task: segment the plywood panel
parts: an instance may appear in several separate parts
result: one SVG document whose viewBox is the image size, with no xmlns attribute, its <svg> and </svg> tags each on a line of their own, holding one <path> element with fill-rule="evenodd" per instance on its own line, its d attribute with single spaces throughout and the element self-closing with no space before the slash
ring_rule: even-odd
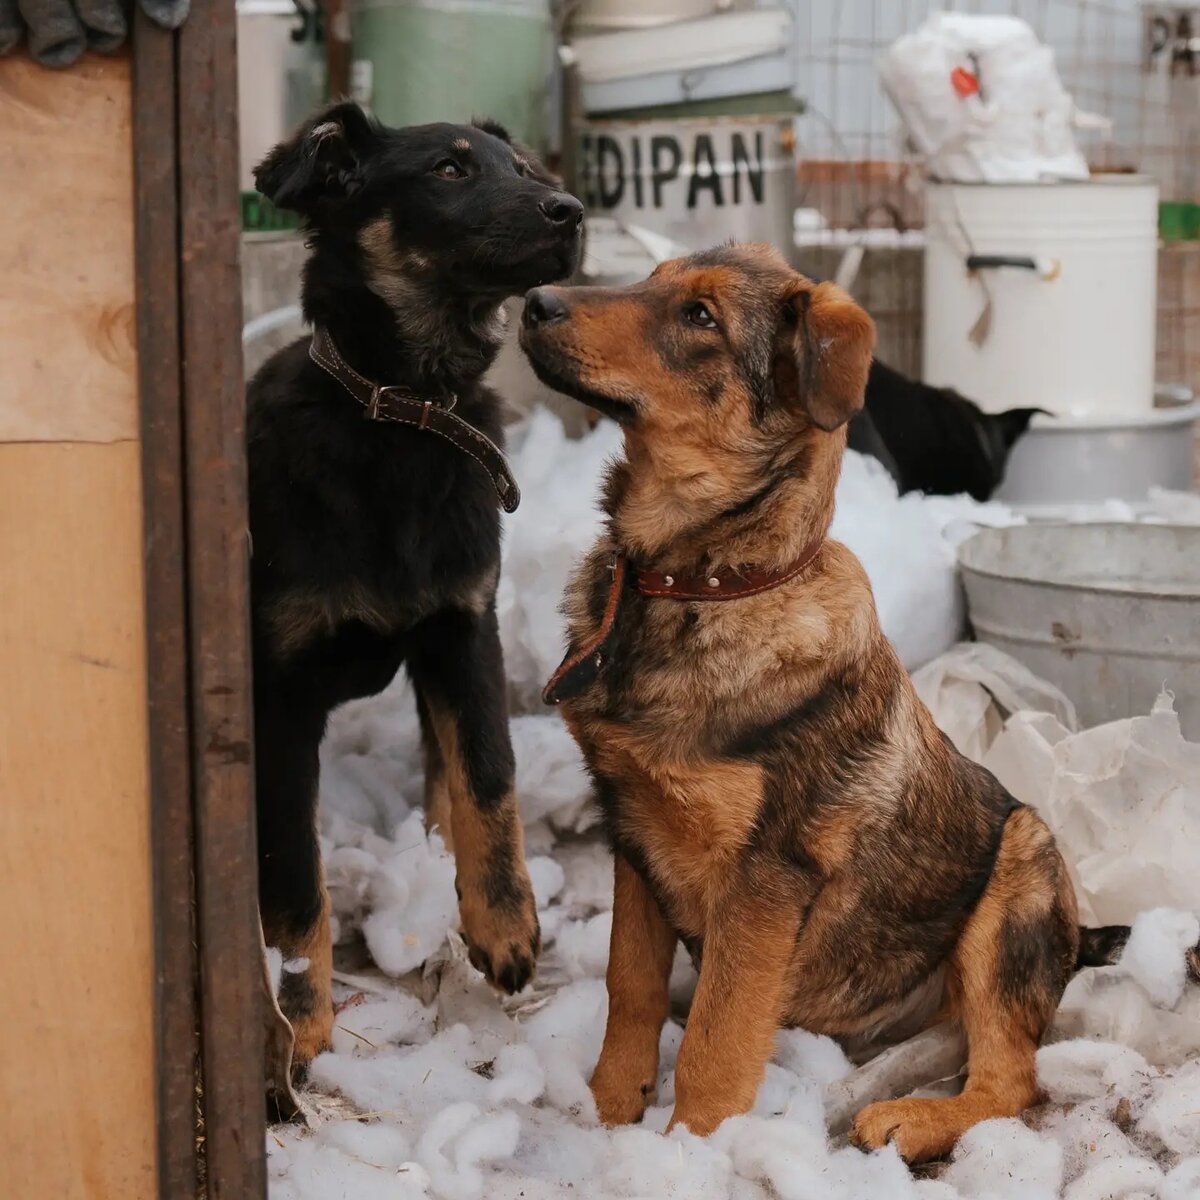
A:
<svg viewBox="0 0 1200 1200">
<path fill-rule="evenodd" d="M 47 71 L 19 54 L 0 59 L 0 204 L 5 232 L 0 239 L 0 332 L 4 366 L 0 374 L 0 442 L 48 440 L 106 441 L 137 436 L 136 390 L 129 385 L 135 368 L 135 338 L 131 108 L 128 59 L 87 56 L 69 71 Z"/>
<path fill-rule="evenodd" d="M 0 915 L 0 1196 L 43 1200 L 148 1200 L 155 1195 L 152 938 L 139 446 L 130 442 L 107 445 L 0 445 Z M 9 361 L 5 330 L 0 330 L 0 349 Z"/>
</svg>

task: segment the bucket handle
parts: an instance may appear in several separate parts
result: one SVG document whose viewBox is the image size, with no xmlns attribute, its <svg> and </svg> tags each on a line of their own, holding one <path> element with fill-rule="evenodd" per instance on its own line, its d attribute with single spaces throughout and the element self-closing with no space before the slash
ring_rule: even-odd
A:
<svg viewBox="0 0 1200 1200">
<path fill-rule="evenodd" d="M 985 269 L 1015 268 L 1033 271 L 1046 281 L 1055 279 L 1062 269 L 1059 260 L 1019 255 L 995 255 L 971 254 L 966 259 L 967 270 L 972 273 Z"/>
</svg>

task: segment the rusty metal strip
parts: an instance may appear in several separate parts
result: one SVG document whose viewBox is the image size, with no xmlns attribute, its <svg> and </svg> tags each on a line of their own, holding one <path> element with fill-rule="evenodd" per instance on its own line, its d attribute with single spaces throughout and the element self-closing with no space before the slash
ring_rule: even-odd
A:
<svg viewBox="0 0 1200 1200">
<path fill-rule="evenodd" d="M 196 1100 L 197 1024 L 193 899 L 193 838 L 189 710 L 179 318 L 175 38 L 149 21 L 139 8 L 134 10 L 133 91 L 138 377 L 143 494 L 151 819 L 154 888 L 158 1170 L 160 1200 L 194 1198 L 197 1184 Z"/>
<path fill-rule="evenodd" d="M 253 775 L 243 372 L 242 368 L 236 16 L 233 0 L 198 0 L 177 36 L 178 119 L 183 373 L 191 674 L 192 766 L 194 795 L 207 1188 L 211 1200 L 254 1200 L 265 1195 L 265 1105 Z"/>
</svg>

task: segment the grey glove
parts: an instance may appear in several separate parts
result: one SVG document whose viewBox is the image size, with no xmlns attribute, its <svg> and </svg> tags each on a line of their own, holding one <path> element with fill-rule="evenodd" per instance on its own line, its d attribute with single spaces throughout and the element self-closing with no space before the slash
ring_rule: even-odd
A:
<svg viewBox="0 0 1200 1200">
<path fill-rule="evenodd" d="M 101 53 L 111 53 L 123 44 L 128 32 L 126 0 L 0 0 L 0 56 L 16 48 L 24 31 L 30 55 L 43 66 L 60 68 L 70 66 L 88 48 Z M 148 17 L 163 28 L 173 29 L 182 24 L 188 13 L 190 0 L 137 0 Z"/>
<path fill-rule="evenodd" d="M 0 0 L 0 56 L 7 54 L 15 48 L 20 42 L 24 32 L 24 24 L 17 9 L 16 0 Z"/>
</svg>

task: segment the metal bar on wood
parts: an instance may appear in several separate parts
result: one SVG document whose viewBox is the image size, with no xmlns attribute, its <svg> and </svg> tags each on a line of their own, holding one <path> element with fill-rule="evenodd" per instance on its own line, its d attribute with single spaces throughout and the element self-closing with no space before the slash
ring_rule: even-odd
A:
<svg viewBox="0 0 1200 1200">
<path fill-rule="evenodd" d="M 241 306 L 235 6 L 227 0 L 195 0 L 188 21 L 174 34 L 156 29 L 138 13 L 134 39 L 139 368 L 142 431 L 155 875 L 160 1200 L 255 1200 L 266 1195 L 263 1037 L 254 806 Z"/>
<path fill-rule="evenodd" d="M 188 669 L 179 320 L 178 170 L 175 107 L 175 36 L 157 27 L 137 7 L 134 17 L 133 86 L 138 373 L 143 493 L 150 771 L 156 965 L 155 978 L 159 1196 L 195 1196 L 198 1178 L 196 1086 L 198 1052 Z"/>
</svg>

